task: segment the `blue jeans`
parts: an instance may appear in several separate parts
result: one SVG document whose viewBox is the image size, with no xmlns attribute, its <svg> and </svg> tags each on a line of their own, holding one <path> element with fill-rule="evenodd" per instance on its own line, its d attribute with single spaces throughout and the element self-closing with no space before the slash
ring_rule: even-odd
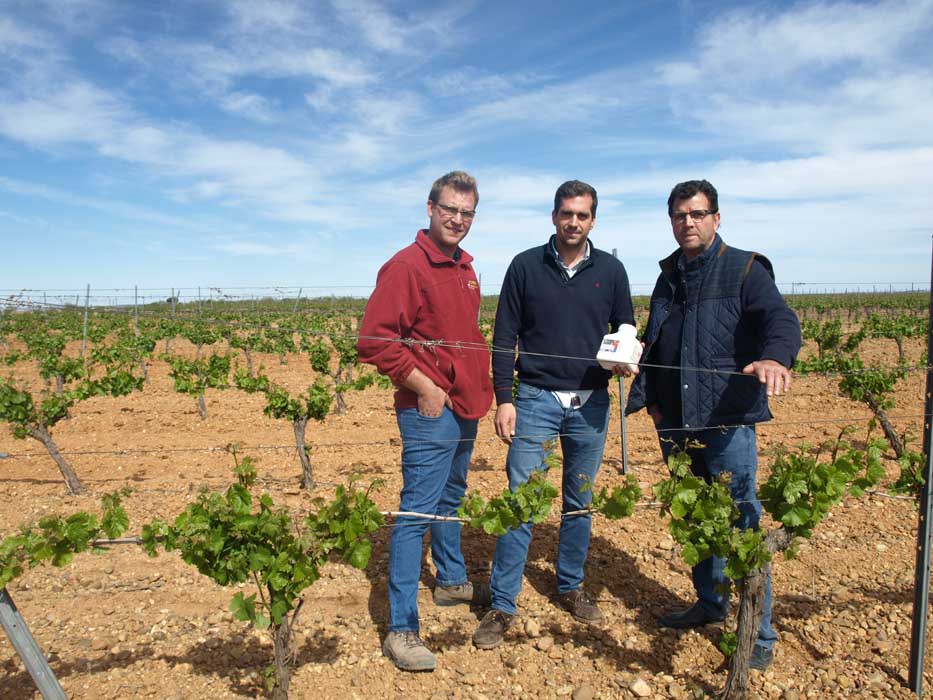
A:
<svg viewBox="0 0 933 700">
<path fill-rule="evenodd" d="M 563 456 L 562 495 L 562 513 L 587 508 L 592 500 L 592 492 L 580 490 L 584 484 L 594 482 L 601 463 L 609 415 L 609 397 L 607 389 L 595 390 L 583 407 L 564 409 L 550 391 L 520 383 L 515 400 L 516 418 L 515 436 L 509 448 L 506 467 L 511 491 L 526 482 L 533 471 L 544 468 L 544 441 L 559 437 Z M 532 533 L 532 524 L 528 522 L 498 538 L 491 574 L 492 608 L 515 615 L 517 597 L 520 591 Z M 557 590 L 560 595 L 581 587 L 590 540 L 591 515 L 564 517 L 560 524 L 557 563 Z"/>
<path fill-rule="evenodd" d="M 403 486 L 400 496 L 400 510 L 448 516 L 455 515 L 466 489 L 468 470 L 477 430 L 477 420 L 462 419 L 446 407 L 440 417 L 424 417 L 414 408 L 396 410 L 402 444 L 402 464 Z M 432 558 L 437 569 L 436 583 L 443 586 L 461 585 L 467 582 L 467 573 L 460 545 L 461 524 L 456 522 L 430 522 L 423 519 L 402 516 L 396 520 L 391 537 L 388 587 L 390 611 L 389 631 L 419 631 L 417 599 L 422 559 L 422 545 L 425 532 L 430 526 Z"/>
<path fill-rule="evenodd" d="M 715 428 L 692 431 L 679 429 L 671 430 L 667 421 L 663 420 L 658 427 L 662 453 L 666 462 L 675 444 L 682 449 L 688 440 L 695 440 L 703 444 L 703 448 L 692 448 L 687 450 L 692 460 L 692 472 L 710 482 L 723 472 L 732 472 L 730 491 L 740 513 L 736 525 L 743 529 L 758 529 L 762 508 L 757 496 L 757 448 L 755 427 L 749 426 L 721 429 Z M 726 614 L 730 599 L 722 592 L 728 590 L 729 583 L 724 574 L 725 559 L 718 557 L 709 557 L 692 568 L 692 579 L 700 605 L 711 615 Z M 772 583 L 770 572 L 767 577 L 757 644 L 772 648 L 778 636 L 772 626 Z"/>
</svg>

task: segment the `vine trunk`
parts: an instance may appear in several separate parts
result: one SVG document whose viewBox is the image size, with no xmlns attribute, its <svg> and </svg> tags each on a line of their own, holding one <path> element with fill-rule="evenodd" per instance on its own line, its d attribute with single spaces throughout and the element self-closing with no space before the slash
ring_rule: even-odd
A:
<svg viewBox="0 0 933 700">
<path fill-rule="evenodd" d="M 286 614 L 274 631 L 274 652 L 275 684 L 272 695 L 273 700 L 287 700 L 291 677 L 291 654 L 290 645 L 293 617 L 290 619 Z"/>
<path fill-rule="evenodd" d="M 346 413 L 346 405 L 345 394 L 342 392 L 337 392 L 334 394 L 335 402 L 335 415 L 341 416 Z"/>
<path fill-rule="evenodd" d="M 737 583 L 739 606 L 736 635 L 737 639 L 736 648 L 730 659 L 728 677 L 721 695 L 722 700 L 747 700 L 749 688 L 749 665 L 752 652 L 756 643 L 761 619 L 766 581 L 772 567 L 769 561 L 764 567 L 754 570 L 742 581 Z M 765 539 L 765 547 L 773 554 L 787 550 L 793 538 L 792 534 L 782 527 L 769 532 Z"/>
<path fill-rule="evenodd" d="M 71 466 L 60 453 L 53 439 L 46 426 L 40 425 L 28 429 L 28 434 L 35 439 L 42 443 L 57 465 L 64 479 L 67 490 L 69 494 L 75 495 L 84 493 L 86 489 Z"/>
<path fill-rule="evenodd" d="M 301 488 L 308 490 L 314 489 L 314 483 L 312 467 L 306 446 L 305 439 L 306 428 L 308 421 L 308 417 L 300 417 L 293 420 L 293 425 L 296 447 L 302 470 L 301 483 Z"/>
<path fill-rule="evenodd" d="M 739 599 L 739 609 L 736 634 L 737 638 L 736 648 L 730 659 L 728 676 L 722 695 L 723 700 L 747 700 L 749 687 L 749 665 L 752 651 L 756 642 L 762 611 L 762 603 L 766 576 L 770 569 L 770 564 L 751 574 L 743 581 L 737 583 Z"/>
<path fill-rule="evenodd" d="M 905 450 L 900 438 L 891 424 L 886 412 L 876 397 L 872 392 L 865 391 L 865 401 L 868 405 L 877 419 L 887 440 L 895 453 L 897 459 L 900 459 L 904 454 Z"/>
</svg>

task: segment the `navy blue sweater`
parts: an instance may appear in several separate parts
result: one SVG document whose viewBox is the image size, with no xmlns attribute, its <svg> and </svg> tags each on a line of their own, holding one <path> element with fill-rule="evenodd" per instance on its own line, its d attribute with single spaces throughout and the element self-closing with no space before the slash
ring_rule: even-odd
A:
<svg viewBox="0 0 933 700">
<path fill-rule="evenodd" d="M 506 274 L 498 302 L 493 341 L 493 378 L 497 404 L 512 402 L 513 369 L 517 369 L 520 382 L 550 390 L 596 389 L 606 387 L 611 374 L 599 367 L 595 359 L 603 336 L 624 323 L 635 324 L 628 278 L 624 266 L 611 255 L 592 246 L 589 259 L 570 278 L 550 253 L 551 242 L 522 252 L 514 258 Z M 518 360 L 513 356 L 517 341 L 519 351 Z"/>
</svg>

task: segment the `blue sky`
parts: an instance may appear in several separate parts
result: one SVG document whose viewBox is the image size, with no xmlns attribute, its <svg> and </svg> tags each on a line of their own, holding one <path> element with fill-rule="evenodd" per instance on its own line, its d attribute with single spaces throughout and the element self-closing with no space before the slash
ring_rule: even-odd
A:
<svg viewBox="0 0 933 700">
<path fill-rule="evenodd" d="M 553 192 L 563 180 L 578 178 L 592 183 L 601 195 L 593 243 L 618 250 L 637 293 L 648 293 L 657 274 L 656 261 L 675 247 L 664 204 L 674 182 L 705 177 L 719 188 L 723 237 L 733 245 L 768 254 L 784 287 L 800 281 L 818 285 L 929 284 L 933 208 L 933 0 L 865 2 L 608 2 L 577 9 L 564 2 L 246 2 L 59 0 L 0 0 L 0 228 L 4 262 L 1 289 L 168 287 L 233 288 L 274 285 L 366 294 L 380 265 L 427 223 L 424 204 L 432 180 L 453 168 L 476 175 L 481 195 L 477 218 L 463 246 L 475 256 L 485 293 L 494 293 L 512 256 L 549 236 Z"/>
</svg>

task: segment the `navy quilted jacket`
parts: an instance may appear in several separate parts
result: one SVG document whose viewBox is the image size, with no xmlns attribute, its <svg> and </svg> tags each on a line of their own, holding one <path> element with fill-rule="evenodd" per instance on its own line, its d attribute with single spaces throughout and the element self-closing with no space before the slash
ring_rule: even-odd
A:
<svg viewBox="0 0 933 700">
<path fill-rule="evenodd" d="M 680 354 L 681 427 L 694 429 L 765 421 L 771 418 L 765 388 L 754 375 L 736 376 L 750 362 L 762 359 L 773 359 L 791 368 L 801 345 L 800 325 L 795 313 L 789 309 L 774 282 L 772 264 L 763 256 L 727 246 L 717 234 L 713 246 L 693 260 L 679 262 L 681 255 L 679 250 L 660 262 L 661 272 L 651 298 L 648 326 L 644 337 L 646 362 L 651 363 L 652 352 L 663 324 L 671 310 L 677 283 L 683 284 L 681 291 L 685 299 Z M 635 412 L 646 405 L 646 396 L 654 394 L 651 383 L 657 379 L 657 371 L 644 366 L 629 394 L 625 413 Z M 767 274 L 753 270 L 753 265 L 762 265 Z"/>
</svg>

